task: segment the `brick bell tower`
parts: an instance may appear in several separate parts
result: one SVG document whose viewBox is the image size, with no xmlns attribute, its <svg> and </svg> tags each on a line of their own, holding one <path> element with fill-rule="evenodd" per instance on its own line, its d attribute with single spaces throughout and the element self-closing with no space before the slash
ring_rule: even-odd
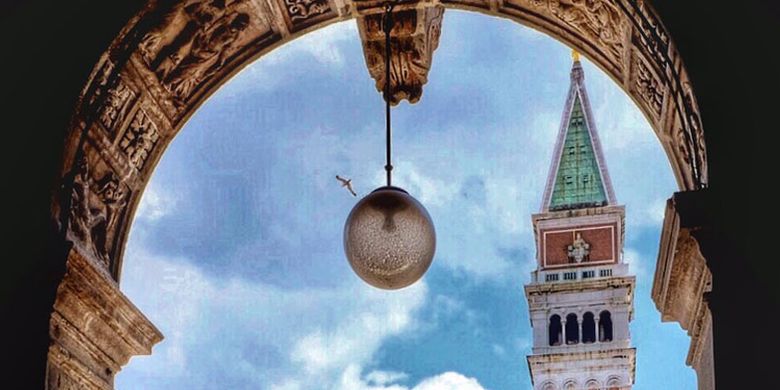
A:
<svg viewBox="0 0 780 390">
<path fill-rule="evenodd" d="M 597 389 L 631 389 L 635 376 L 635 350 L 630 344 L 629 324 L 633 316 L 634 276 L 628 274 L 628 266 L 622 259 L 623 249 L 625 208 L 616 202 L 586 92 L 583 71 L 578 54 L 574 52 L 570 87 L 554 152 L 540 214 L 532 215 L 537 251 L 537 267 L 525 289 L 533 332 L 533 349 L 527 360 L 534 389 L 542 390 Z"/>
</svg>

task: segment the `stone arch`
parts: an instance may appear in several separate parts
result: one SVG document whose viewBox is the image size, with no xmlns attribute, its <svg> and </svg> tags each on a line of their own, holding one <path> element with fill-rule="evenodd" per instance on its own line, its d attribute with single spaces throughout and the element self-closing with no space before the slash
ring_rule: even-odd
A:
<svg viewBox="0 0 780 390">
<path fill-rule="evenodd" d="M 557 389 L 555 385 L 552 381 L 545 381 L 539 388 L 539 389 L 544 390 L 555 390 Z"/>
<path fill-rule="evenodd" d="M 563 332 L 563 328 L 561 318 L 558 314 L 554 314 L 549 318 L 548 329 L 548 346 L 557 346 L 562 344 Z"/>
<path fill-rule="evenodd" d="M 614 336 L 613 331 L 613 323 L 611 314 L 609 310 L 604 310 L 599 314 L 598 331 L 598 342 L 611 342 Z"/>
<path fill-rule="evenodd" d="M 582 342 L 586 344 L 595 342 L 597 339 L 597 332 L 596 328 L 595 317 L 592 312 L 588 311 L 582 317 Z"/>
<path fill-rule="evenodd" d="M 591 379 L 587 381 L 585 385 L 585 389 L 590 390 L 597 390 L 601 389 L 601 386 L 598 380 L 594 379 Z"/>
<path fill-rule="evenodd" d="M 563 386 L 562 389 L 565 390 L 576 390 L 577 388 L 577 384 L 576 380 L 572 379 L 569 379 L 565 381 Z"/>
<path fill-rule="evenodd" d="M 565 317 L 564 334 L 564 343 L 567 345 L 572 345 L 580 343 L 580 326 L 579 317 L 574 313 L 570 313 Z"/>
<path fill-rule="evenodd" d="M 606 384 L 606 388 L 609 390 L 616 390 L 620 389 L 621 381 L 620 377 L 615 376 L 611 376 L 607 379 Z"/>
<path fill-rule="evenodd" d="M 84 387 L 111 387 L 113 376 L 133 354 L 147 353 L 162 336 L 118 290 L 124 245 L 136 207 L 153 169 L 169 142 L 205 99 L 243 67 L 281 45 L 314 30 L 348 19 L 357 19 L 370 73 L 382 87 L 381 39 L 377 38 L 383 2 L 372 0 L 192 0 L 177 2 L 170 0 L 151 0 L 129 21 L 97 63 L 81 93 L 66 140 L 59 181 L 52 191 L 52 219 L 60 228 L 64 239 L 74 244 L 67 257 L 67 273 L 60 285 L 51 322 L 53 342 L 49 357 L 51 383 L 66 383 L 69 377 Z M 397 38 L 411 41 L 413 54 L 392 59 L 394 65 L 406 70 L 391 80 L 393 101 L 419 99 L 438 40 L 445 8 L 461 9 L 506 18 L 538 30 L 580 51 L 614 79 L 643 111 L 666 152 L 680 189 L 693 190 L 707 186 L 707 161 L 701 119 L 690 80 L 671 38 L 648 1 L 624 0 L 597 0 L 566 5 L 554 0 L 412 0 L 396 6 Z M 121 348 L 116 348 L 99 361 L 71 363 L 81 353 L 71 353 L 67 336 L 88 340 L 93 336 L 82 324 L 86 309 L 97 318 L 108 318 L 108 337 L 125 337 Z M 81 305 L 74 301 L 84 282 L 90 286 L 96 305 Z M 78 347 L 108 351 L 108 346 L 91 345 Z M 93 367 L 107 367 L 99 373 Z"/>
</svg>

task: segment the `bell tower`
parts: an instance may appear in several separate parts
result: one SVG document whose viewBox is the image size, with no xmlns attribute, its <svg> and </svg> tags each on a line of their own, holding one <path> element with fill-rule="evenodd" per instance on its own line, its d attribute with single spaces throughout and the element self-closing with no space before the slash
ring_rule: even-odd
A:
<svg viewBox="0 0 780 390">
<path fill-rule="evenodd" d="M 628 267 L 623 258 L 625 207 L 617 204 L 592 115 L 584 82 L 584 75 L 578 54 L 574 52 L 570 86 L 554 151 L 540 213 L 532 216 L 536 245 L 537 267 L 525 289 L 533 335 L 532 354 L 527 357 L 533 388 L 538 390 L 601 389 L 630 389 L 634 383 L 635 369 L 635 348 L 631 348 L 629 324 L 633 316 L 634 275 L 628 275 Z"/>
</svg>

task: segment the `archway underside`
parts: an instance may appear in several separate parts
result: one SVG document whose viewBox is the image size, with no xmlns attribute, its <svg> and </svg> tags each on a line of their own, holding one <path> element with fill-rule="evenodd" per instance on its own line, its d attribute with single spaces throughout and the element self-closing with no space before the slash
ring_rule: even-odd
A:
<svg viewBox="0 0 780 390">
<path fill-rule="evenodd" d="M 52 195 L 52 221 L 65 228 L 66 238 L 74 244 L 68 259 L 68 272 L 60 287 L 51 323 L 53 344 L 49 352 L 48 388 L 113 388 L 113 376 L 133 354 L 146 353 L 163 337 L 117 289 L 123 249 L 136 207 L 152 171 L 169 142 L 204 100 L 240 69 L 271 50 L 302 35 L 335 22 L 356 18 L 368 69 L 380 89 L 384 82 L 384 45 L 380 22 L 384 2 L 373 0 L 193 0 L 177 2 L 152 0 L 122 31 L 96 65 L 79 99 L 66 145 L 60 183 Z M 693 90 L 681 59 L 668 33 L 646 0 L 597 0 L 587 1 L 553 0 L 401 0 L 395 11 L 391 86 L 394 103 L 404 98 L 413 103 L 420 98 L 438 41 L 446 8 L 474 11 L 512 20 L 541 31 L 578 50 L 609 74 L 640 107 L 663 145 L 681 190 L 695 190 L 707 185 L 707 162 L 703 131 Z M 91 292 L 75 289 L 70 281 L 85 277 L 96 278 Z M 118 342 L 105 346 L 95 340 L 115 337 Z"/>
</svg>

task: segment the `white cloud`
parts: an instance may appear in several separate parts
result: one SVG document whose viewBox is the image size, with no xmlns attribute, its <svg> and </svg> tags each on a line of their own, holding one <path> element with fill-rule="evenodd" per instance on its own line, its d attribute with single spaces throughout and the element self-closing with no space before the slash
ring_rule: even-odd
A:
<svg viewBox="0 0 780 390">
<path fill-rule="evenodd" d="M 665 216 L 667 199 L 666 197 L 662 197 L 654 200 L 648 204 L 645 210 L 648 222 L 659 225 L 662 224 Z"/>
<path fill-rule="evenodd" d="M 452 201 L 458 190 L 459 184 L 451 181 L 448 182 L 441 178 L 437 179 L 433 171 L 429 174 L 425 174 L 426 170 L 421 169 L 414 163 L 406 160 L 402 160 L 395 163 L 393 172 L 397 173 L 394 177 L 394 182 L 403 184 L 405 189 L 409 192 L 428 209 L 435 207 L 442 207 L 447 205 Z M 378 172 L 374 180 L 380 182 L 385 181 L 386 177 L 384 172 Z"/>
<path fill-rule="evenodd" d="M 273 286 L 234 279 L 223 281 L 210 278 L 184 260 L 154 256 L 133 245 L 128 250 L 123 290 L 163 333 L 166 337 L 155 349 L 155 359 L 137 357 L 117 378 L 118 388 L 138 388 L 140 383 L 125 383 L 123 377 L 146 378 L 163 387 L 166 380 L 183 387 L 206 383 L 217 373 L 248 387 L 284 390 L 319 388 L 326 383 L 334 383 L 348 366 L 368 364 L 385 339 L 416 329 L 415 313 L 425 304 L 428 287 L 422 282 L 399 291 L 387 292 L 371 288 L 355 278 L 337 287 L 326 289 L 284 290 Z M 388 372 L 378 372 L 369 378 L 374 383 L 401 379 L 398 375 Z M 268 369 L 268 365 L 285 367 L 278 373 Z M 288 372 L 300 372 L 294 377 L 288 377 Z"/>
<path fill-rule="evenodd" d="M 387 337 L 400 334 L 414 328 L 413 312 L 424 304 L 427 288 L 423 281 L 410 287 L 390 294 L 373 289 L 367 288 L 363 296 L 352 296 L 359 304 L 358 309 L 347 313 L 335 329 L 323 329 L 318 327 L 315 331 L 305 335 L 292 347 L 291 361 L 303 367 L 306 372 L 317 375 L 341 369 L 349 364 L 367 362 Z"/>
<path fill-rule="evenodd" d="M 259 63 L 247 66 L 234 78 L 241 81 L 228 83 L 220 90 L 219 94 L 231 96 L 258 89 L 269 91 L 279 87 L 283 82 L 292 81 L 289 77 L 285 77 L 291 65 L 303 63 L 310 67 L 312 58 L 319 67 L 319 73 L 328 69 L 339 70 L 345 66 L 345 57 L 340 46 L 349 41 L 360 42 L 356 24 L 352 20 L 333 24 L 305 35 L 287 43 L 281 48 L 277 48 L 262 57 Z"/>
<path fill-rule="evenodd" d="M 447 372 L 425 380 L 413 388 L 413 390 L 484 390 L 484 389 L 475 378 L 469 378 L 455 372 Z"/>
<path fill-rule="evenodd" d="M 650 277 L 646 269 L 647 265 L 642 257 L 638 251 L 632 248 L 625 248 L 623 257 L 624 262 L 628 264 L 630 273 L 636 276 L 638 280 L 646 280 Z"/>
<path fill-rule="evenodd" d="M 137 210 L 136 217 L 140 220 L 151 222 L 157 221 L 158 219 L 175 211 L 177 200 L 175 196 L 172 192 L 164 190 L 157 181 L 151 180 L 149 184 L 143 193 Z"/>
<path fill-rule="evenodd" d="M 313 34 L 308 34 L 296 40 L 290 44 L 292 50 L 278 51 L 280 57 L 290 56 L 291 57 L 300 52 L 311 55 L 315 60 L 324 65 L 332 66 L 343 67 L 345 61 L 343 53 L 339 49 L 338 44 L 342 42 L 352 40 L 357 42 L 359 39 L 356 23 L 351 21 L 347 21 L 327 27 Z"/>
<path fill-rule="evenodd" d="M 395 382 L 406 380 L 409 376 L 406 374 L 401 372 L 389 371 L 385 371 L 375 370 L 366 375 L 366 380 L 370 383 L 380 385 L 384 385 L 389 384 Z"/>
<path fill-rule="evenodd" d="M 401 374 L 397 379 L 387 382 L 378 383 L 370 380 L 377 375 L 377 370 L 367 374 L 364 379 L 360 377 L 361 370 L 359 366 L 351 365 L 344 372 L 339 383 L 338 390 L 485 390 L 475 378 L 470 378 L 456 372 L 447 372 L 431 377 L 424 379 L 418 384 L 412 388 L 393 382 L 401 381 L 407 378 L 406 374 Z"/>
<path fill-rule="evenodd" d="M 402 376 L 394 380 L 383 382 L 377 382 L 370 379 L 375 377 L 385 375 L 381 372 L 375 371 L 368 374 L 365 379 L 360 377 L 361 369 L 358 365 L 350 365 L 344 371 L 341 377 L 340 382 L 337 388 L 339 390 L 409 390 L 406 386 L 391 383 L 406 378 L 405 374 L 401 374 Z"/>
</svg>

